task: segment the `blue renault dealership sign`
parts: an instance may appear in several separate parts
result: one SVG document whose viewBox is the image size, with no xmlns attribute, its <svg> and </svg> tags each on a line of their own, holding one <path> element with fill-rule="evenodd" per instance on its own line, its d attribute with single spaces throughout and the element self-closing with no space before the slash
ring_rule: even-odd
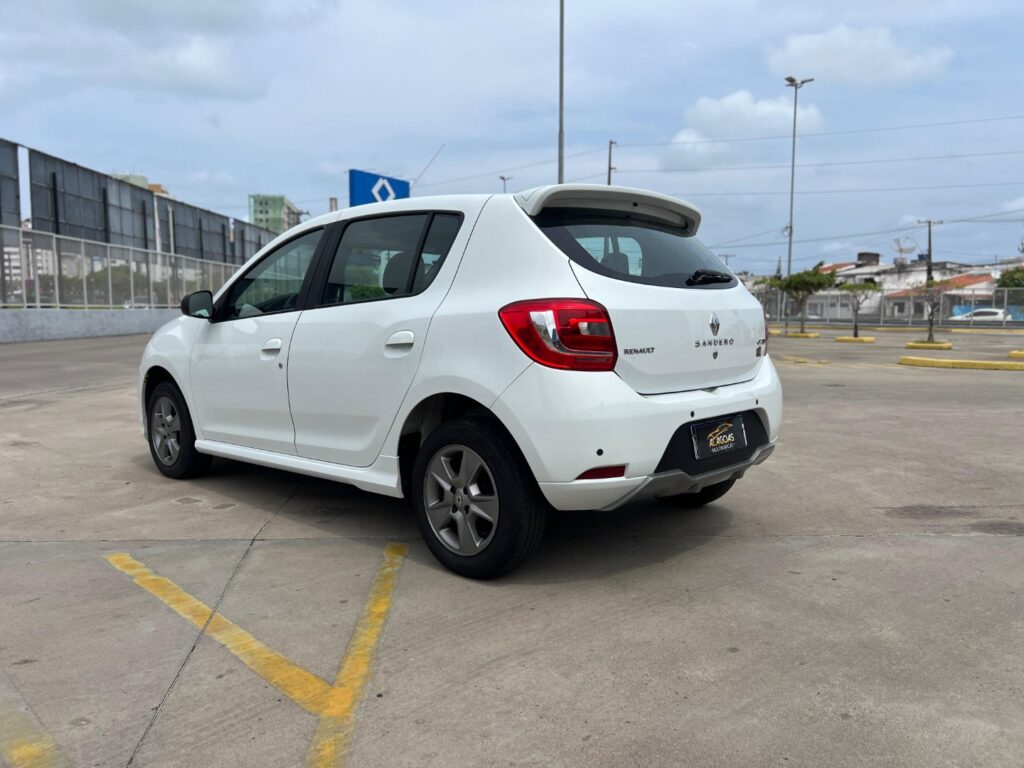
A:
<svg viewBox="0 0 1024 768">
<path fill-rule="evenodd" d="M 378 202 L 384 202 L 395 199 L 408 198 L 410 194 L 410 182 L 403 180 L 354 169 L 349 169 L 349 205 L 353 206 Z"/>
</svg>

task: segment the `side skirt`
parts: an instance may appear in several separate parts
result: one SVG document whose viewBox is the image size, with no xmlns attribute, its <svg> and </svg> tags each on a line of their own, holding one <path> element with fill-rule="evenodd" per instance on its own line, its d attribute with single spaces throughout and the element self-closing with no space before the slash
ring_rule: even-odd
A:
<svg viewBox="0 0 1024 768">
<path fill-rule="evenodd" d="M 380 456 L 370 467 L 361 468 L 347 466 L 209 440 L 197 440 L 195 444 L 196 450 L 202 453 L 292 472 L 353 485 L 363 490 L 397 498 L 403 498 L 400 481 L 399 462 L 397 457 Z"/>
</svg>

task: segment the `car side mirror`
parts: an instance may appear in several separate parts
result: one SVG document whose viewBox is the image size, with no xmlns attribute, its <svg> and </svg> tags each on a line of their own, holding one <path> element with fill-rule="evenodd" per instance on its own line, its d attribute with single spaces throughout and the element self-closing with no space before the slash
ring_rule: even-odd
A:
<svg viewBox="0 0 1024 768">
<path fill-rule="evenodd" d="M 182 313 L 187 316 L 213 321 L 213 297 L 211 292 L 207 290 L 202 290 L 186 295 L 182 300 L 180 306 Z"/>
</svg>

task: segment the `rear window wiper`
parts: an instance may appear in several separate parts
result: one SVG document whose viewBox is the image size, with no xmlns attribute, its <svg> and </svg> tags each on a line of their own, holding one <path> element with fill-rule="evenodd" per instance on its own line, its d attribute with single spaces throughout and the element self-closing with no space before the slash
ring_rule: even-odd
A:
<svg viewBox="0 0 1024 768">
<path fill-rule="evenodd" d="M 685 281 L 687 285 L 695 285 L 730 282 L 734 279 L 732 275 L 720 271 L 704 269 L 696 269 Z"/>
</svg>

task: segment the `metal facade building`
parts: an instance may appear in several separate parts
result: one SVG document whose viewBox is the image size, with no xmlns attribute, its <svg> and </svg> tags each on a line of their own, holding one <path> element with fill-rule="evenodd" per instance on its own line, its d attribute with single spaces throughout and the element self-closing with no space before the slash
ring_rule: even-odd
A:
<svg viewBox="0 0 1024 768">
<path fill-rule="evenodd" d="M 20 193 L 18 179 L 18 148 L 16 144 L 0 139 L 0 226 L 11 226 L 16 227 L 20 225 Z"/>
<path fill-rule="evenodd" d="M 246 260 L 276 235 L 270 230 L 174 199 L 127 180 L 98 172 L 34 149 L 28 149 L 29 194 L 31 209 L 31 225 L 34 230 L 69 237 L 225 263 L 239 264 Z M 0 139 L 0 225 L 20 227 L 18 144 Z"/>
</svg>

